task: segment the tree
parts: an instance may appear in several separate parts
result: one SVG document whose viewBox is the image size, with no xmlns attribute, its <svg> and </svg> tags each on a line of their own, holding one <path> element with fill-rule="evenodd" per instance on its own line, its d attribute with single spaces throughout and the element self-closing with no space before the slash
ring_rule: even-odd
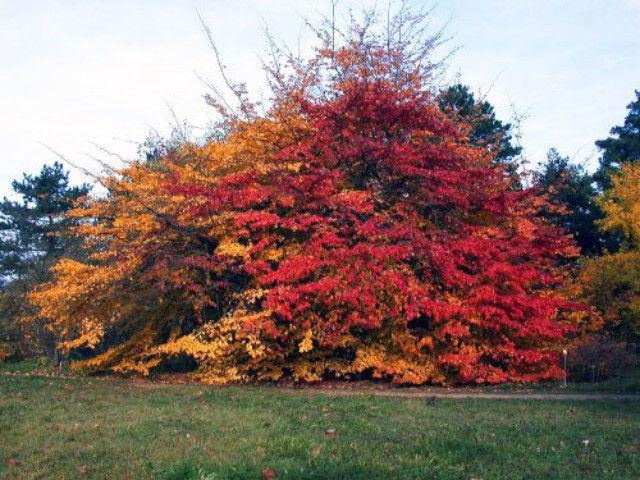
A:
<svg viewBox="0 0 640 480">
<path fill-rule="evenodd" d="M 73 218 L 99 219 L 95 224 L 80 223 L 74 231 L 105 247 L 85 262 L 62 258 L 54 268 L 55 278 L 29 297 L 52 328 L 64 336 L 64 349 L 85 349 L 92 357 L 75 365 L 100 370 L 148 373 L 169 358 L 186 355 L 194 360 L 202 380 L 221 382 L 287 378 L 311 382 L 322 378 L 370 376 L 408 384 L 528 381 L 561 377 L 557 353 L 565 335 L 575 327 L 565 314 L 578 307 L 556 291 L 565 278 L 560 263 L 577 252 L 571 239 L 538 215 L 545 202 L 531 189 L 515 191 L 494 149 L 471 142 L 468 126 L 443 113 L 432 93 L 432 51 L 438 37 L 420 37 L 425 16 L 401 12 L 378 34 L 371 15 L 336 32 L 335 25 L 317 31 L 321 44 L 312 58 L 304 60 L 277 50 L 267 68 L 273 93 L 265 114 L 246 99 L 244 87 L 227 81 L 240 103 L 234 112 L 210 99 L 223 114 L 230 133 L 203 146 L 188 143 L 150 162 L 134 163 L 101 181 L 110 190 L 107 198 L 89 200 L 70 213 Z"/>
<path fill-rule="evenodd" d="M 522 147 L 513 144 L 512 124 L 504 123 L 496 118 L 494 108 L 487 100 L 476 100 L 475 95 L 471 92 L 469 87 L 461 84 L 455 84 L 441 91 L 438 98 L 438 102 L 442 110 L 457 117 L 458 121 L 468 122 L 472 128 L 469 135 L 472 142 L 477 146 L 490 148 L 494 150 L 494 161 L 508 165 L 508 169 L 512 174 L 517 167 L 515 163 L 517 156 L 522 152 Z"/>
<path fill-rule="evenodd" d="M 0 296 L 0 329 L 6 342 L 11 341 L 15 346 L 19 344 L 22 350 L 40 350 L 51 342 L 46 333 L 39 329 L 28 332 L 23 329 L 18 320 L 29 312 L 26 295 L 36 285 L 50 279 L 49 268 L 63 255 L 75 257 L 79 254 L 80 242 L 68 234 L 68 228 L 77 222 L 64 214 L 72 208 L 75 201 L 89 192 L 89 185 L 70 186 L 68 176 L 61 164 L 56 162 L 52 166 L 44 165 L 38 175 L 24 175 L 22 181 L 15 180 L 12 184 L 13 190 L 20 200 L 16 201 L 4 198 L 0 205 L 0 278 L 2 285 Z"/>
<path fill-rule="evenodd" d="M 610 131 L 611 136 L 605 139 L 597 141 L 596 145 L 602 152 L 599 167 L 594 177 L 601 191 L 606 190 L 612 186 L 610 177 L 612 173 L 618 172 L 623 164 L 637 162 L 640 158 L 640 91 L 635 91 L 636 99 L 627 106 L 628 112 L 623 125 L 613 127 Z"/>
<path fill-rule="evenodd" d="M 574 237 L 583 255 L 599 255 L 608 250 L 615 250 L 619 242 L 617 234 L 610 232 L 602 232 L 598 226 L 598 222 L 605 216 L 597 202 L 597 191 L 591 175 L 580 165 L 572 164 L 568 157 L 562 157 L 555 148 L 548 151 L 546 161 L 535 175 L 535 186 L 549 198 L 549 208 L 544 208 L 543 215 L 556 225 L 571 233 Z"/>
<path fill-rule="evenodd" d="M 52 166 L 44 165 L 38 176 L 24 174 L 22 181 L 13 181 L 12 186 L 15 193 L 22 198 L 19 202 L 4 198 L 0 205 L 0 276 L 6 281 L 20 278 L 34 270 L 46 270 L 47 263 L 58 258 L 68 247 L 69 238 L 64 234 L 74 221 L 63 214 L 72 208 L 75 200 L 87 194 L 91 188 L 87 185 L 69 187 L 68 172 L 64 172 L 62 164 L 56 162 Z"/>
<path fill-rule="evenodd" d="M 637 341 L 640 336 L 640 165 L 623 162 L 619 173 L 614 173 L 609 177 L 611 186 L 598 201 L 605 214 L 605 218 L 599 222 L 604 231 L 614 231 L 623 237 L 621 252 L 608 254 L 586 261 L 578 279 L 578 285 L 585 300 L 589 301 L 600 313 L 604 320 L 604 331 L 618 338 Z"/>
</svg>

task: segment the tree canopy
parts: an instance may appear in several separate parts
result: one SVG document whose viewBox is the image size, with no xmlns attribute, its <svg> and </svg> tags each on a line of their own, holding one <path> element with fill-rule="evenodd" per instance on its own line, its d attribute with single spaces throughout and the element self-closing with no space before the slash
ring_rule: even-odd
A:
<svg viewBox="0 0 640 480">
<path fill-rule="evenodd" d="M 549 206 L 543 210 L 543 215 L 556 225 L 571 233 L 574 237 L 583 255 L 593 256 L 617 249 L 620 241 L 618 233 L 612 232 L 603 232 L 597 223 L 605 217 L 597 201 L 598 193 L 592 176 L 580 165 L 572 163 L 568 157 L 560 155 L 557 150 L 552 149 L 548 152 L 546 161 L 540 167 L 535 176 L 535 186 L 546 194 L 549 200 Z"/>
<path fill-rule="evenodd" d="M 620 172 L 610 175 L 611 187 L 598 201 L 606 216 L 599 222 L 603 230 L 617 232 L 623 239 L 621 249 L 616 253 L 611 253 L 586 261 L 577 281 L 584 298 L 600 312 L 603 318 L 605 332 L 629 340 L 637 341 L 640 336 L 640 164 L 622 164 Z"/>
<path fill-rule="evenodd" d="M 539 215 L 545 203 L 534 189 L 514 190 L 500 157 L 504 137 L 478 142 L 471 124 L 443 112 L 432 88 L 432 52 L 438 37 L 421 36 L 424 17 L 402 11 L 381 31 L 370 20 L 317 31 L 320 42 L 315 55 L 305 61 L 277 49 L 266 68 L 272 88 L 271 100 L 264 113 L 247 99 L 245 86 L 226 81 L 240 103 L 231 111 L 222 99 L 208 99 L 222 113 L 228 135 L 210 139 L 204 146 L 186 143 L 147 162 L 135 163 L 102 180 L 110 195 L 87 201 L 69 214 L 80 221 L 74 231 L 102 247 L 87 262 L 63 258 L 54 268 L 55 278 L 30 296 L 52 329 L 64 336 L 63 348 L 84 350 L 89 357 L 78 367 L 147 373 L 175 356 L 190 357 L 202 379 L 213 382 L 290 378 L 309 382 L 329 377 L 370 376 L 407 384 L 469 382 L 533 381 L 561 376 L 557 349 L 564 336 L 575 328 L 569 312 L 578 307 L 556 289 L 563 281 L 562 260 L 578 253 L 572 239 Z"/>
<path fill-rule="evenodd" d="M 596 145 L 602 152 L 599 163 L 599 167 L 594 176 L 594 178 L 602 192 L 612 186 L 610 175 L 619 171 L 622 165 L 640 160 L 640 91 L 635 91 L 636 99 L 627 105 L 628 112 L 623 125 L 619 125 L 612 128 L 610 132 L 611 136 L 605 139 L 597 141 Z"/>
<path fill-rule="evenodd" d="M 90 189 L 88 185 L 70 186 L 68 174 L 58 162 L 43 166 L 38 175 L 24 175 L 21 181 L 15 180 L 12 185 L 17 201 L 4 198 L 0 205 L 0 311 L 0 356 L 21 355 L 49 352 L 54 351 L 53 338 L 43 327 L 40 321 L 34 318 L 30 325 L 22 322 L 23 318 L 34 313 L 27 300 L 27 295 L 36 285 L 51 280 L 49 269 L 63 255 L 73 258 L 81 258 L 83 250 L 78 239 L 71 235 L 69 229 L 77 221 L 65 215 L 73 206 L 75 201 L 88 194 Z"/>
<path fill-rule="evenodd" d="M 87 194 L 90 190 L 89 185 L 69 186 L 68 172 L 64 171 L 62 164 L 55 162 L 52 166 L 44 165 L 37 176 L 24 174 L 22 181 L 15 180 L 12 184 L 13 191 L 21 199 L 16 201 L 4 198 L 0 205 L 0 275 L 5 281 L 21 277 L 33 268 L 35 263 L 42 262 L 47 263 L 48 259 L 59 257 L 66 247 L 64 235 L 73 220 L 63 215 L 72 208 L 75 200 Z"/>
<path fill-rule="evenodd" d="M 454 84 L 441 91 L 438 98 L 438 103 L 443 111 L 457 116 L 459 120 L 469 123 L 472 127 L 468 137 L 475 145 L 493 149 L 494 161 L 506 164 L 512 174 L 517 167 L 514 163 L 522 151 L 522 147 L 514 143 L 512 127 L 511 123 L 504 123 L 496 118 L 494 108 L 487 100 L 477 100 L 468 86 L 461 84 Z"/>
</svg>

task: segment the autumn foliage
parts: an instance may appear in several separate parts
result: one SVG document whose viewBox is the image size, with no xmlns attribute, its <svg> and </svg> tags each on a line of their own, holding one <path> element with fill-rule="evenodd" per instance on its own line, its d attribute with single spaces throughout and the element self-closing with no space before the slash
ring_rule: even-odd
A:
<svg viewBox="0 0 640 480">
<path fill-rule="evenodd" d="M 85 220 L 77 230 L 96 251 L 88 264 L 64 259 L 55 268 L 55 280 L 32 294 L 32 300 L 53 329 L 63 334 L 65 348 L 86 357 L 76 365 L 99 370 L 146 373 L 173 358 L 189 356 L 197 365 L 197 374 L 206 381 L 221 382 L 288 378 L 310 382 L 329 377 L 373 377 L 407 384 L 531 381 L 561 376 L 556 347 L 574 327 L 566 314 L 576 307 L 556 292 L 564 277 L 558 263 L 576 253 L 571 239 L 539 217 L 545 199 L 533 190 L 513 188 L 513 176 L 494 160 L 491 146 L 477 148 L 468 139 L 469 126 L 440 111 L 432 93 L 429 41 L 415 45 L 415 37 L 373 33 L 366 27 L 351 25 L 338 47 L 331 32 L 319 31 L 321 46 L 308 62 L 289 57 L 266 66 L 274 94 L 264 114 L 246 99 L 242 86 L 229 84 L 241 102 L 236 114 L 212 100 L 223 114 L 228 135 L 201 145 L 187 143 L 161 157 L 145 162 L 135 162 L 101 180 L 110 193 L 104 198 L 89 199 L 70 214 Z"/>
<path fill-rule="evenodd" d="M 576 282 L 577 291 L 582 300 L 592 305 L 600 314 L 604 333 L 628 341 L 636 341 L 640 336 L 640 165 L 631 163 L 620 168 L 620 172 L 609 177 L 610 187 L 598 201 L 606 217 L 599 223 L 604 232 L 617 232 L 623 240 L 620 251 L 585 260 Z"/>
</svg>

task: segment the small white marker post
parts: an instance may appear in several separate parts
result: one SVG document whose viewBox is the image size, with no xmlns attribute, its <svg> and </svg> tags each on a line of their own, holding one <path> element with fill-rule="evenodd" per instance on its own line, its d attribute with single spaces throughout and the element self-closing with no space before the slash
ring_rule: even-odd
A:
<svg viewBox="0 0 640 480">
<path fill-rule="evenodd" d="M 567 350 L 565 349 L 564 348 L 562 352 L 563 354 L 564 374 L 564 387 L 568 386 L 567 385 Z"/>
</svg>

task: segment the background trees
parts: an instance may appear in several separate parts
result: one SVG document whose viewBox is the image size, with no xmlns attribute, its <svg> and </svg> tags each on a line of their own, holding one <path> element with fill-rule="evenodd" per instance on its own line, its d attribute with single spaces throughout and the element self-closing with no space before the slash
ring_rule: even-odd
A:
<svg viewBox="0 0 640 480">
<path fill-rule="evenodd" d="M 636 162 L 640 157 L 640 91 L 635 91 L 636 99 L 627 106 L 628 112 L 623 125 L 613 127 L 610 132 L 611 136 L 605 139 L 596 142 L 596 146 L 601 149 L 602 153 L 599 163 L 599 168 L 593 176 L 601 192 L 612 187 L 611 178 L 611 174 L 619 171 L 623 164 Z"/>
<path fill-rule="evenodd" d="M 614 232 L 603 232 L 599 227 L 598 222 L 603 219 L 604 215 L 597 201 L 598 192 L 592 176 L 587 172 L 583 166 L 571 162 L 568 157 L 562 157 L 555 148 L 548 151 L 547 160 L 540 167 L 534 176 L 534 182 L 537 188 L 549 198 L 549 206 L 545 208 L 542 214 L 550 221 L 572 234 L 581 250 L 581 254 L 589 256 L 600 255 L 607 250 L 615 250 L 619 244 L 619 236 Z"/>
<path fill-rule="evenodd" d="M 593 308 L 593 321 L 600 326 L 597 333 L 607 339 L 588 339 L 578 349 L 583 357 L 590 351 L 592 359 L 582 362 L 587 370 L 597 363 L 607 362 L 605 352 L 634 350 L 623 342 L 638 342 L 638 299 L 640 294 L 638 249 L 636 225 L 640 212 L 638 208 L 638 160 L 640 140 L 640 96 L 636 90 L 637 100 L 628 105 L 628 112 L 623 125 L 611 129 L 611 137 L 596 142 L 602 153 L 597 171 L 592 175 L 552 150 L 535 178 L 539 188 L 546 193 L 553 208 L 545 210 L 544 215 L 556 224 L 572 232 L 582 250 L 583 257 L 574 267 L 576 278 L 574 282 L 575 295 Z"/>
<path fill-rule="evenodd" d="M 611 176 L 619 173 L 624 165 L 637 162 L 640 157 L 640 91 L 635 91 L 636 100 L 627 105 L 628 112 L 623 125 L 613 127 L 610 132 L 612 136 L 595 142 L 601 152 L 598 169 L 591 175 L 582 166 L 571 163 L 567 157 L 563 157 L 554 149 L 550 150 L 546 160 L 536 175 L 536 182 L 539 188 L 546 192 L 556 209 L 546 212 L 547 217 L 557 225 L 565 228 L 573 234 L 584 255 L 592 256 L 619 250 L 622 245 L 623 237 L 618 229 L 610 228 L 602 229 L 598 227 L 604 220 L 605 214 L 598 199 L 613 187 Z"/>
<path fill-rule="evenodd" d="M 7 353 L 33 354 L 54 352 L 54 341 L 37 322 L 32 328 L 28 328 L 18 320 L 31 313 L 26 296 L 35 286 L 50 279 L 49 269 L 63 255 L 73 258 L 81 256 L 82 249 L 79 240 L 70 235 L 69 227 L 77 222 L 66 215 L 77 199 L 91 191 L 89 185 L 70 186 L 68 174 L 58 162 L 50 166 L 46 164 L 38 175 L 24 175 L 22 180 L 12 182 L 13 189 L 19 200 L 4 199 L 0 204 L 0 333 Z M 18 347 L 22 352 L 15 352 Z"/>
<path fill-rule="evenodd" d="M 605 332 L 628 341 L 637 341 L 640 331 L 640 166 L 636 164 L 625 164 L 620 167 L 620 172 L 609 175 L 611 186 L 598 201 L 606 216 L 600 223 L 603 230 L 617 232 L 622 239 L 620 252 L 610 253 L 586 261 L 578 280 L 584 296 L 603 315 Z"/>
<path fill-rule="evenodd" d="M 504 123 L 496 118 L 493 106 L 487 100 L 477 100 L 468 86 L 461 84 L 454 84 L 439 92 L 438 103 L 441 109 L 470 124 L 472 128 L 469 134 L 470 140 L 476 145 L 483 147 L 488 147 L 494 150 L 494 161 L 507 165 L 508 171 L 514 174 L 517 168 L 516 157 L 522 153 L 522 147 L 514 143 L 512 124 Z"/>
</svg>

